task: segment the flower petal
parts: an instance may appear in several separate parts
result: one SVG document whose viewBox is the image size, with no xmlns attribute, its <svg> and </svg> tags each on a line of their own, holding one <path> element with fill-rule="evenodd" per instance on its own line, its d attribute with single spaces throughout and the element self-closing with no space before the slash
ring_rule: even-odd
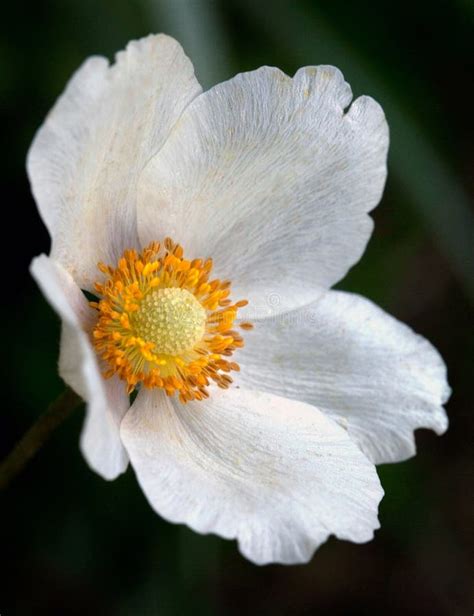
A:
<svg viewBox="0 0 474 616">
<path fill-rule="evenodd" d="M 451 394 L 446 378 L 446 367 L 436 349 L 425 339 L 366 299 L 350 293 L 329 291 L 316 303 L 304 309 L 259 322 L 254 331 L 246 333 L 246 347 L 240 351 L 238 359 L 241 369 L 235 380 L 244 387 L 255 387 L 276 394 L 302 400 L 315 405 L 346 426 L 349 434 L 360 446 L 369 459 L 376 464 L 401 461 L 414 455 L 416 451 L 413 430 L 427 427 L 441 435 L 447 428 L 448 422 L 443 406 Z"/>
<path fill-rule="evenodd" d="M 29 151 L 27 165 L 33 192 L 42 216 L 52 238 L 52 256 L 68 270 L 82 288 L 91 289 L 97 272 L 96 265 L 99 260 L 115 263 L 126 248 L 137 247 L 136 212 L 136 185 L 139 174 L 150 157 L 160 148 L 185 107 L 201 90 L 194 76 L 192 65 L 177 42 L 168 36 L 158 35 L 129 43 L 126 50 L 117 54 L 116 63 L 110 67 L 104 57 L 91 57 L 77 71 L 38 132 Z"/>
<path fill-rule="evenodd" d="M 46 298 L 62 319 L 62 330 L 59 365 L 59 373 L 68 385 L 87 402 L 87 414 L 81 437 L 81 450 L 91 468 L 106 479 L 113 479 L 125 471 L 128 464 L 128 456 L 120 441 L 119 427 L 120 421 L 130 406 L 123 383 L 116 378 L 105 381 L 99 369 L 95 353 L 85 332 L 90 329 L 93 312 L 89 307 L 82 293 L 66 270 L 59 264 L 42 254 L 32 261 L 31 272 Z"/>
<path fill-rule="evenodd" d="M 367 214 L 380 200 L 385 180 L 388 130 L 382 108 L 370 97 L 359 97 L 345 113 L 352 97 L 350 88 L 336 67 L 322 66 L 300 69 L 292 79 L 277 69 L 265 67 L 253 72 L 241 74 L 197 97 L 185 111 L 163 148 L 149 163 L 139 182 L 138 211 L 138 229 L 142 243 L 167 234 L 182 243 L 191 257 L 213 257 L 218 277 L 232 277 L 235 296 L 247 297 L 251 302 L 251 315 L 254 319 L 307 304 L 343 277 L 351 266 L 361 257 L 372 230 L 372 220 Z"/>
<path fill-rule="evenodd" d="M 383 493 L 374 467 L 351 441 L 344 430 L 312 406 L 266 394 L 235 389 L 214 391 L 208 400 L 184 405 L 160 392 L 141 392 L 121 423 L 121 435 L 140 484 L 153 508 L 169 521 L 185 523 L 200 534 L 212 532 L 229 539 L 236 538 L 243 555 L 257 564 L 306 562 L 330 534 L 356 542 L 366 542 L 372 538 L 374 529 L 378 528 L 377 507 Z"/>
</svg>

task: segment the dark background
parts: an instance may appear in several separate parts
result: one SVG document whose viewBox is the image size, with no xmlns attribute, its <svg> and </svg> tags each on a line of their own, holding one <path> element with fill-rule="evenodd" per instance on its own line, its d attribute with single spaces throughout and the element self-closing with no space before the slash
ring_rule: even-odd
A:
<svg viewBox="0 0 474 616">
<path fill-rule="evenodd" d="M 372 543 L 360 546 L 331 539 L 306 566 L 257 568 L 239 556 L 235 544 L 165 523 L 148 506 L 130 470 L 116 482 L 106 482 L 88 470 L 77 447 L 83 412 L 71 418 L 1 498 L 0 616 L 73 614 L 134 615 L 238 615 L 368 614 L 450 616 L 472 615 L 473 534 L 472 386 L 473 328 L 469 297 L 473 297 L 472 217 L 468 197 L 472 193 L 471 68 L 474 9 L 469 0 L 445 2 L 348 2 L 344 0 L 287 2 L 241 0 L 155 1 L 39 0 L 35 2 L 9 2 L 2 7 L 0 50 L 1 151 L 4 252 L 2 274 L 4 294 L 2 302 L 3 409 L 0 415 L 0 455 L 6 454 L 35 418 L 64 387 L 56 373 L 59 324 L 27 272 L 31 257 L 48 250 L 49 241 L 30 194 L 23 161 L 32 136 L 72 73 L 88 54 L 111 56 L 131 39 L 162 30 L 177 37 L 193 60 L 201 83 L 207 87 L 236 73 L 266 64 L 279 66 L 291 74 L 301 65 L 329 63 L 341 68 L 356 94 L 370 94 L 384 105 L 391 130 L 389 177 L 383 201 L 375 213 L 376 229 L 364 258 L 340 286 L 366 295 L 429 338 L 445 357 L 454 394 L 448 406 L 451 428 L 441 439 L 423 430 L 417 433 L 419 455 L 403 464 L 378 467 L 386 494 L 381 506 L 381 527 Z"/>
</svg>

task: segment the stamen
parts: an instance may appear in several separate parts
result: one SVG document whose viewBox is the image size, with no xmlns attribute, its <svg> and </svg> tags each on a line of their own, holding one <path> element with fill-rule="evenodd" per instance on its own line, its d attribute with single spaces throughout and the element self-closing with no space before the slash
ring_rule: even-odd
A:
<svg viewBox="0 0 474 616">
<path fill-rule="evenodd" d="M 153 242 L 139 254 L 134 250 L 126 250 L 115 268 L 99 262 L 98 267 L 106 279 L 95 284 L 95 288 L 100 297 L 99 302 L 90 302 L 91 307 L 98 312 L 98 321 L 92 333 L 94 346 L 107 367 L 104 375 L 107 379 L 116 374 L 125 382 L 130 394 L 139 383 L 148 388 L 161 388 L 170 396 L 178 393 L 181 402 L 204 399 L 210 396 L 207 388 L 212 381 L 222 388 L 228 388 L 232 382 L 229 372 L 239 370 L 238 364 L 224 359 L 243 346 L 243 337 L 232 329 L 239 309 L 249 303 L 245 300 L 234 303 L 229 299 L 231 281 L 209 280 L 212 264 L 212 259 L 185 260 L 182 246 L 166 237 L 163 249 L 158 242 Z M 249 322 L 242 322 L 239 327 L 247 330 L 253 328 Z"/>
</svg>

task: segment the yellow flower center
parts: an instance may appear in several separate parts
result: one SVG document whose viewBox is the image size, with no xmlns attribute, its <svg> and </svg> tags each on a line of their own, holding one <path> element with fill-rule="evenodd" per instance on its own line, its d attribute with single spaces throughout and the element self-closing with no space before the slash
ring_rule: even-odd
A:
<svg viewBox="0 0 474 616">
<path fill-rule="evenodd" d="M 148 388 L 163 388 L 169 396 L 177 392 L 181 401 L 198 400 L 208 397 L 207 387 L 213 382 L 222 388 L 228 388 L 232 382 L 229 372 L 239 370 L 238 364 L 227 359 L 239 348 L 243 346 L 243 338 L 233 327 L 239 308 L 247 304 L 246 300 L 233 303 L 230 299 L 230 281 L 209 280 L 213 260 L 184 260 L 182 247 L 167 238 L 162 246 L 155 241 L 140 253 L 127 249 L 115 268 L 101 263 L 97 266 L 106 278 L 94 286 L 101 299 L 90 304 L 99 315 L 92 333 L 95 347 L 100 357 L 107 366 L 106 378 L 117 374 L 125 383 L 130 394 L 139 383 Z M 250 329 L 252 324 L 244 322 L 239 325 L 243 329 Z"/>
<path fill-rule="evenodd" d="M 132 317 L 132 322 L 138 336 L 155 344 L 155 349 L 162 353 L 177 355 L 194 347 L 202 338 L 205 332 L 206 312 L 194 295 L 185 289 L 179 288 L 166 288 L 155 290 L 144 297 L 140 303 L 138 311 Z"/>
</svg>

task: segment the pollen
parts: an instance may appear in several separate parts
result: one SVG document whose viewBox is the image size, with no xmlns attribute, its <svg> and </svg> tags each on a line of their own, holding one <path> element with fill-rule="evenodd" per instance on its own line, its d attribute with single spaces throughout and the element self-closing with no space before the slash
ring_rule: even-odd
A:
<svg viewBox="0 0 474 616">
<path fill-rule="evenodd" d="M 158 242 L 152 243 L 140 253 L 134 250 L 126 250 L 115 267 L 100 263 L 98 267 L 104 278 L 94 286 L 100 301 L 90 302 L 92 308 L 97 311 L 97 321 L 92 333 L 94 346 L 105 367 L 104 377 L 117 376 L 125 382 L 126 389 L 130 394 L 136 387 L 161 388 L 170 396 L 177 394 L 183 403 L 193 400 L 201 400 L 209 396 L 208 386 L 212 383 L 225 390 L 232 384 L 230 372 L 239 370 L 239 364 L 228 359 L 236 350 L 244 345 L 243 338 L 234 327 L 239 309 L 247 304 L 246 300 L 234 302 L 230 299 L 231 283 L 227 280 L 211 279 L 212 259 L 185 259 L 183 248 L 168 237 L 161 246 Z M 245 330 L 251 329 L 251 323 L 243 322 L 240 327 Z"/>
</svg>

